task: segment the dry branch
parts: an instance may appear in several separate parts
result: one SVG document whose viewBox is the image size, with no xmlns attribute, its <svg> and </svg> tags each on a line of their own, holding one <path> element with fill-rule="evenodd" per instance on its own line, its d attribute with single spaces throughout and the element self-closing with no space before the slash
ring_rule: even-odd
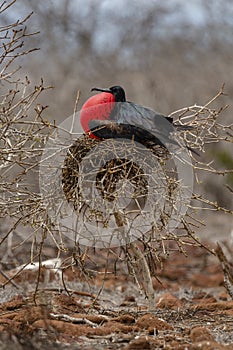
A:
<svg viewBox="0 0 233 350">
<path fill-rule="evenodd" d="M 228 293 L 233 300 L 233 267 L 232 263 L 230 263 L 224 253 L 222 248 L 218 242 L 217 247 L 215 250 L 217 256 L 221 264 L 222 269 L 224 274 L 224 285 Z M 231 254 L 233 253 L 231 250 Z"/>
<path fill-rule="evenodd" d="M 89 250 L 77 241 L 67 243 L 65 232 L 57 228 L 49 214 L 57 197 L 50 191 L 41 194 L 36 180 L 38 180 L 38 168 L 41 163 L 41 156 L 49 138 L 55 130 L 59 132 L 59 127 L 44 118 L 47 106 L 41 106 L 38 102 L 41 94 L 46 92 L 49 87 L 44 86 L 43 79 L 37 86 L 32 87 L 29 78 L 19 79 L 17 73 L 19 68 L 15 65 L 19 57 L 27 55 L 37 49 L 23 50 L 24 41 L 36 33 L 27 33 L 26 23 L 31 14 L 25 18 L 0 28 L 2 41 L 0 59 L 0 82 L 5 90 L 0 101 L 0 218 L 10 220 L 9 228 L 0 239 L 0 246 L 4 247 L 10 235 L 17 232 L 17 228 L 29 227 L 30 233 L 28 237 L 32 240 L 29 261 L 26 265 L 35 261 L 42 267 L 42 256 L 47 237 L 51 238 L 58 255 L 65 251 L 70 253 L 70 258 L 66 258 L 65 263 L 72 268 L 75 261 L 83 275 L 88 276 L 98 269 L 93 249 Z M 180 222 L 178 230 L 172 231 L 166 228 L 173 211 L 177 209 L 176 205 L 178 189 L 180 184 L 175 170 L 167 167 L 169 156 L 168 152 L 162 148 L 148 149 L 155 156 L 161 171 L 156 178 L 164 185 L 163 192 L 164 205 L 150 230 L 144 231 L 144 226 L 139 224 L 140 238 L 136 237 L 132 246 L 130 242 L 117 252 L 107 245 L 107 253 L 101 253 L 105 264 L 105 274 L 112 271 L 107 262 L 111 253 L 117 263 L 125 261 L 138 282 L 142 284 L 135 267 L 135 259 L 143 263 L 143 274 L 147 287 L 147 293 L 150 300 L 150 308 L 154 310 L 154 298 L 151 275 L 156 275 L 156 263 L 160 263 L 161 259 L 168 256 L 170 252 L 177 250 L 186 255 L 186 246 L 193 245 L 200 246 L 212 252 L 199 241 L 195 235 L 195 229 L 199 226 L 198 213 L 206 204 L 206 210 L 222 211 L 232 216 L 232 210 L 223 207 L 199 194 L 193 194 L 194 203 L 189 204 L 189 210 Z M 113 204 L 117 202 L 119 195 L 123 193 L 123 187 L 120 187 L 121 181 L 130 183 L 137 210 L 115 211 L 113 216 L 118 227 L 119 237 L 125 233 L 122 227 L 131 220 L 133 213 L 135 221 L 140 214 L 144 215 L 145 201 L 148 197 L 148 178 L 155 169 L 149 164 L 145 173 L 137 164 L 117 155 L 119 150 L 115 147 L 116 157 L 101 168 L 96 179 L 96 186 L 103 200 Z M 215 110 L 211 105 L 224 94 L 223 88 L 203 106 L 195 105 L 175 111 L 171 115 L 183 125 L 194 127 L 182 133 L 184 144 L 201 153 L 205 151 L 207 145 L 221 142 L 232 143 L 233 125 L 222 125 L 221 116 L 227 106 Z M 78 139 L 69 147 L 60 140 L 60 149 L 66 153 L 62 169 L 55 169 L 62 172 L 62 183 L 65 201 L 79 214 L 85 211 L 91 219 L 95 218 L 104 228 L 107 221 L 99 209 L 87 210 L 85 200 L 80 193 L 78 178 L 80 162 L 100 141 L 83 136 Z M 232 174 L 232 169 L 215 170 L 212 161 L 206 162 L 200 157 L 190 154 L 194 173 L 197 179 L 204 173 L 211 173 L 214 177 Z M 12 6 L 15 0 L 9 4 L 3 3 L 0 7 L 0 14 Z M 15 250 L 18 246 L 26 244 L 27 239 L 23 236 L 23 241 L 12 246 Z M 78 93 L 74 111 L 74 117 L 77 110 L 79 95 Z M 96 158 L 105 158 L 103 153 L 97 153 Z M 122 142 L 121 151 L 129 152 Z M 150 191 L 157 192 L 158 188 L 151 186 Z M 53 177 L 49 188 L 53 189 Z M 38 274 L 37 289 L 40 280 Z"/>
</svg>

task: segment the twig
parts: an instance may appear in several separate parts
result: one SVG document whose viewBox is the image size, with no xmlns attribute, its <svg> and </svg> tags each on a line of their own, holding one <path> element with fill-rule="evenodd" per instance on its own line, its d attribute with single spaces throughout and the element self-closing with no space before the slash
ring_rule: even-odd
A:
<svg viewBox="0 0 233 350">
<path fill-rule="evenodd" d="M 71 322 L 75 324 L 87 324 L 94 328 L 98 326 L 98 323 L 95 323 L 91 321 L 86 318 L 80 318 L 72 317 L 66 314 L 58 314 L 50 313 L 50 316 L 55 319 L 64 321 L 69 322 Z"/>
<path fill-rule="evenodd" d="M 0 269 L 0 274 L 8 281 L 6 282 L 10 282 L 15 288 L 20 289 L 19 285 L 14 282 L 14 280 L 10 279 L 8 275 L 7 277 L 7 274 L 1 270 Z"/>
<path fill-rule="evenodd" d="M 130 246 L 135 256 L 137 261 L 137 265 L 141 267 L 143 272 L 143 278 L 145 285 L 145 289 L 146 295 L 148 298 L 148 309 L 150 312 L 154 312 L 156 308 L 155 301 L 155 294 L 152 281 L 150 270 L 145 257 L 140 249 L 138 248 L 137 243 L 131 243 Z"/>
<path fill-rule="evenodd" d="M 231 266 L 224 253 L 219 243 L 217 243 L 217 247 L 215 250 L 217 256 L 221 264 L 222 269 L 224 274 L 224 284 L 227 291 L 231 298 L 233 299 L 233 266 Z"/>
</svg>

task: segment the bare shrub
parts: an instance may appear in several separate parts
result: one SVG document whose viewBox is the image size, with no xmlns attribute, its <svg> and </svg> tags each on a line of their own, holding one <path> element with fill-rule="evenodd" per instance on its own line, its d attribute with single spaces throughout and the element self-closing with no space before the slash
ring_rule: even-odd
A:
<svg viewBox="0 0 233 350">
<path fill-rule="evenodd" d="M 40 193 L 38 187 L 38 168 L 41 163 L 40 158 L 43 152 L 43 148 L 54 131 L 59 131 L 59 127 L 47 121 L 44 117 L 44 111 L 47 107 L 37 104 L 41 94 L 47 90 L 42 81 L 36 86 L 32 88 L 29 77 L 19 78 L 18 69 L 15 65 L 19 57 L 30 54 L 34 49 L 24 51 L 23 47 L 24 41 L 36 33 L 28 33 L 26 26 L 27 17 L 1 28 L 1 54 L 0 59 L 1 67 L 0 80 L 5 92 L 1 97 L 0 124 L 1 122 L 0 155 L 1 164 L 0 187 L 0 219 L 8 219 L 8 230 L 3 234 L 0 244 L 3 249 L 9 236 L 21 226 L 29 227 L 28 236 L 21 237 L 21 242 L 10 242 L 14 253 L 17 247 L 25 245 L 27 238 L 31 245 L 29 257 L 22 269 L 29 263 L 39 262 L 39 267 L 43 265 L 44 251 L 49 236 L 52 241 L 58 255 L 65 251 L 69 253 L 61 266 L 62 272 L 69 266 L 77 265 L 86 277 L 93 273 L 99 273 L 98 268 L 89 268 L 90 264 L 99 254 L 94 255 L 94 249 L 80 244 L 78 238 L 71 247 L 67 242 L 62 230 L 54 224 L 49 215 L 52 206 L 56 198 L 52 191 Z M 141 281 L 138 275 L 138 265 L 142 266 L 144 281 L 151 311 L 154 307 L 154 297 L 151 276 L 156 274 L 156 265 L 161 262 L 161 257 L 168 257 L 173 250 L 178 250 L 182 253 L 186 254 L 185 246 L 195 245 L 210 249 L 201 243 L 194 233 L 199 223 L 198 212 L 204 208 L 208 210 L 221 211 L 233 215 L 233 210 L 221 206 L 217 203 L 206 198 L 201 193 L 195 192 L 192 196 L 193 200 L 187 213 L 182 219 L 178 231 L 168 231 L 166 225 L 170 212 L 162 211 L 159 219 L 148 232 L 143 232 L 139 239 L 118 249 L 113 249 L 109 245 L 102 255 L 102 260 L 106 275 L 111 267 L 108 263 L 110 254 L 116 262 L 126 261 L 129 271 L 140 285 Z M 191 106 L 174 112 L 170 115 L 174 117 L 183 125 L 192 127 L 182 133 L 182 138 L 188 146 L 201 154 L 209 144 L 222 142 L 232 143 L 233 129 L 232 125 L 223 125 L 221 121 L 221 115 L 225 107 L 215 110 L 211 105 L 224 93 L 222 88 L 218 94 L 203 106 Z M 214 176 L 222 176 L 232 173 L 232 169 L 216 170 L 211 161 L 207 163 L 200 156 L 191 155 L 192 161 L 192 166 L 197 182 L 203 173 L 210 173 Z M 175 211 L 176 205 L 177 189 L 181 184 L 175 175 L 167 177 L 166 200 Z M 125 217 L 119 210 L 115 215 L 115 220 L 118 224 L 120 230 L 124 225 Z M 122 175 L 126 180 L 135 178 L 130 171 L 136 171 L 133 165 Z M 124 168 L 125 164 L 119 163 L 110 165 L 106 172 L 114 172 L 120 167 Z M 75 159 L 77 154 L 72 154 L 66 144 L 62 144 L 61 138 L 60 148 Z M 166 161 L 167 154 L 163 159 L 162 152 L 156 150 L 161 167 Z M 0 7 L 2 13 L 14 5 L 14 1 L 7 6 L 4 2 Z M 63 182 L 70 181 L 73 187 L 77 187 L 68 176 L 73 176 L 72 170 Z M 111 200 L 117 200 L 117 196 L 111 188 Z M 102 189 L 109 196 L 110 187 Z M 53 189 L 52 178 L 49 186 Z M 168 186 L 169 181 L 174 186 Z M 60 167 L 54 171 L 61 171 Z M 38 277 L 37 288 L 39 283 Z"/>
</svg>

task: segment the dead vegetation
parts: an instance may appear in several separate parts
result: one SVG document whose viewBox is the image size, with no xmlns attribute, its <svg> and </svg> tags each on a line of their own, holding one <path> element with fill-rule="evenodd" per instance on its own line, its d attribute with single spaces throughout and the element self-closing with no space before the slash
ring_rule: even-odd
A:
<svg viewBox="0 0 233 350">
<path fill-rule="evenodd" d="M 182 192 L 175 160 L 167 164 L 168 155 L 160 149 L 155 150 L 155 156 L 162 172 L 161 179 L 165 201 L 156 214 L 157 218 L 151 228 L 144 231 L 144 226 L 139 226 L 140 235 L 133 236 L 133 240 L 116 249 L 108 238 L 105 248 L 95 247 L 95 244 L 80 244 L 78 230 L 73 229 L 74 240 L 70 240 L 63 226 L 58 227 L 50 213 L 56 205 L 57 193 L 52 176 L 48 191 L 40 192 L 39 180 L 39 170 L 41 166 L 41 158 L 48 142 L 59 131 L 60 126 L 50 122 L 45 118 L 47 107 L 39 103 L 41 94 L 46 94 L 50 87 L 44 86 L 42 79 L 37 86 L 31 86 L 30 77 L 21 77 L 17 61 L 20 57 L 34 53 L 35 49 L 24 50 L 24 42 L 37 33 L 30 33 L 26 26 L 28 17 L 1 28 L 0 80 L 2 91 L 0 105 L 0 123 L 1 127 L 0 148 L 0 218 L 2 223 L 7 222 L 7 230 L 1 232 L 0 248 L 3 255 L 1 273 L 4 278 L 3 287 L 10 283 L 15 286 L 15 282 L 28 266 L 36 264 L 37 277 L 34 293 L 34 301 L 36 301 L 44 269 L 44 260 L 52 253 L 59 261 L 59 266 L 53 267 L 59 270 L 59 282 L 69 296 L 72 292 L 67 284 L 66 271 L 73 270 L 79 271 L 81 278 L 90 283 L 93 277 L 100 276 L 102 281 L 94 297 L 93 306 L 97 303 L 109 275 L 121 273 L 119 267 L 126 266 L 128 275 L 132 275 L 139 290 L 145 290 L 149 303 L 149 311 L 155 310 L 155 299 L 153 283 L 155 277 L 159 282 L 158 269 L 171 254 L 178 251 L 188 257 L 190 247 L 200 247 L 211 253 L 215 253 L 213 248 L 200 241 L 196 234 L 197 228 L 202 225 L 198 212 L 203 211 L 221 211 L 229 215 L 233 214 L 232 210 L 203 195 L 202 188 L 197 187 L 206 173 L 215 178 L 226 176 L 233 173 L 232 169 L 216 169 L 211 159 L 207 161 L 201 156 L 209 145 L 221 143 L 232 145 L 233 139 L 233 125 L 222 123 L 222 114 L 226 110 L 226 105 L 216 110 L 213 106 L 224 93 L 223 86 L 214 97 L 203 106 L 195 105 L 183 108 L 170 114 L 181 124 L 194 127 L 182 133 L 181 137 L 185 144 L 199 152 L 200 156 L 189 154 L 184 166 L 192 170 L 196 184 L 193 192 L 190 197 L 191 202 L 185 204 L 188 208 L 186 215 L 178 215 L 181 210 Z M 136 162 L 128 164 L 126 147 L 124 155 L 115 147 L 115 158 L 102 168 L 97 177 L 97 190 L 102 193 L 102 200 L 113 204 L 121 192 L 121 187 L 117 187 L 119 180 L 126 180 L 132 183 L 135 197 L 148 196 L 146 183 L 150 183 L 150 171 L 143 172 Z M 86 204 L 86 197 L 80 197 L 77 179 L 80 163 L 85 157 L 99 142 L 82 137 L 67 144 L 61 138 L 59 145 L 63 157 L 61 162 L 52 171 L 59 172 L 67 205 L 73 204 L 72 210 L 80 215 L 81 211 Z M 231 265 L 218 246 L 216 252 L 222 264 L 225 277 L 226 289 L 232 298 L 232 278 Z M 114 212 L 114 220 L 119 232 L 130 221 L 131 226 L 145 208 L 139 205 L 136 218 L 132 218 L 120 210 Z M 92 221 L 101 221 L 100 229 L 104 226 L 101 212 L 89 213 Z M 176 230 L 170 229 L 167 225 L 175 212 L 175 223 L 180 223 Z M 0 8 L 1 14 L 14 4 L 14 0 L 9 6 L 4 1 Z M 13 266 L 18 267 L 12 275 L 8 276 L 7 269 Z M 21 262 L 19 252 L 26 249 L 27 253 Z M 156 195 L 156 187 L 150 186 L 153 196 Z M 109 186 L 110 180 L 114 182 L 114 186 Z M 102 206 L 93 200 L 92 204 Z M 58 219 L 62 212 L 57 212 Z M 231 194 L 232 188 L 227 186 Z M 146 210 L 150 213 L 150 205 Z M 100 158 L 97 150 L 96 157 Z"/>
<path fill-rule="evenodd" d="M 58 256 L 69 248 L 63 240 L 63 231 L 58 229 L 49 215 L 51 202 L 57 197 L 53 193 L 53 183 L 50 184 L 52 191 L 45 193 L 39 193 L 38 183 L 34 180 L 38 175 L 38 168 L 43 150 L 52 134 L 60 126 L 48 122 L 44 116 L 46 107 L 38 104 L 41 93 L 45 93 L 49 87 L 45 87 L 42 80 L 38 86 L 32 87 L 29 78 L 21 78 L 17 76 L 18 70 L 15 65 L 19 57 L 33 53 L 34 49 L 23 51 L 24 41 L 37 33 L 29 33 L 26 27 L 26 22 L 30 16 L 1 28 L 2 37 L 1 56 L 1 83 L 5 91 L 1 101 L 1 194 L 0 209 L 1 219 L 10 218 L 8 232 L 1 238 L 1 247 L 5 244 L 12 233 L 21 225 L 30 227 L 28 238 L 24 237 L 18 245 L 23 245 L 26 240 L 32 241 L 30 257 L 27 263 L 42 262 L 43 247 L 48 236 L 52 239 L 58 251 Z M 161 176 L 165 177 L 164 193 L 166 199 L 163 207 L 159 213 L 160 218 L 152 224 L 152 229 L 144 232 L 142 225 L 139 238 L 141 249 L 135 248 L 132 256 L 132 246 L 126 244 L 124 250 L 125 258 L 130 266 L 130 272 L 135 271 L 135 256 L 144 251 L 148 266 L 153 271 L 152 261 L 159 262 L 161 254 L 168 257 L 171 249 L 175 249 L 174 245 L 170 249 L 170 242 L 176 242 L 176 248 L 185 254 L 185 246 L 192 244 L 203 246 L 195 235 L 195 228 L 198 224 L 198 210 L 210 210 L 223 211 L 232 215 L 232 210 L 220 206 L 215 202 L 203 197 L 201 193 L 194 193 L 186 216 L 181 217 L 179 231 L 174 232 L 167 227 L 168 222 L 179 205 L 176 196 L 181 194 L 177 190 L 180 186 L 174 164 L 172 170 L 173 175 L 166 175 L 166 159 L 158 155 L 160 165 L 163 170 Z M 221 114 L 226 109 L 225 105 L 216 111 L 211 106 L 224 92 L 223 88 L 204 106 L 193 105 L 170 114 L 182 124 L 193 128 L 182 133 L 182 138 L 188 146 L 202 153 L 207 145 L 220 142 L 232 143 L 232 125 L 224 125 L 221 121 Z M 97 141 L 80 139 L 71 147 L 76 151 L 68 157 L 63 158 L 63 187 L 66 197 L 69 201 L 77 191 L 77 179 L 79 163 L 87 152 L 82 150 L 90 143 L 89 150 L 96 145 Z M 201 157 L 191 155 L 192 164 L 186 164 L 193 172 L 198 183 L 202 173 L 209 172 L 214 176 L 224 175 L 232 173 L 232 169 L 216 170 L 210 160 L 207 164 Z M 93 259 L 89 254 L 87 249 L 75 241 L 77 255 L 71 256 L 72 264 L 78 260 L 84 270 L 86 260 Z M 103 198 L 109 201 L 117 200 L 116 189 L 111 187 L 111 197 L 107 198 L 110 194 L 109 180 L 107 177 Z M 123 171 L 120 176 L 132 182 L 132 173 L 136 168 L 131 166 L 127 171 Z M 113 164 L 106 170 L 112 174 L 116 169 L 121 169 L 125 165 Z M 125 219 L 120 212 L 115 214 L 115 219 L 120 216 L 124 223 Z M 116 149 L 115 159 L 124 159 L 123 155 L 119 156 Z M 3 2 L 1 12 L 8 11 L 7 7 Z M 18 248 L 11 242 L 13 250 Z M 169 182 L 173 183 L 172 187 L 167 186 Z M 83 203 L 76 203 L 81 208 Z M 62 151 L 66 152 L 67 144 Z M 61 139 L 59 147 L 63 147 Z M 151 191 L 157 191 L 155 186 Z M 119 178 L 113 183 L 117 184 Z M 169 202 L 170 208 L 166 209 Z M 144 209 L 139 206 L 139 211 Z M 134 273 L 135 279 L 138 274 Z"/>
</svg>

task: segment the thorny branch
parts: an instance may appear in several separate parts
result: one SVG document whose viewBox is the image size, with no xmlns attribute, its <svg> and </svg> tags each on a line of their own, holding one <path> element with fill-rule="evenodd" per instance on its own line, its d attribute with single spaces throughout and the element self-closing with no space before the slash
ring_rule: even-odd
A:
<svg viewBox="0 0 233 350">
<path fill-rule="evenodd" d="M 45 87 L 42 79 L 36 87 L 32 87 L 29 78 L 19 79 L 16 74 L 20 68 L 16 66 L 17 59 L 38 49 L 23 50 L 25 40 L 37 33 L 28 33 L 26 23 L 32 14 L 30 14 L 23 19 L 0 28 L 1 37 L 0 54 L 0 83 L 3 89 L 0 104 L 0 219 L 10 220 L 9 228 L 0 239 L 0 246 L 5 245 L 10 235 L 20 227 L 23 233 L 23 240 L 12 247 L 14 251 L 22 244 L 26 244 L 26 238 L 22 227 L 29 227 L 32 239 L 29 263 L 33 263 L 38 258 L 41 267 L 43 249 L 46 242 L 47 236 L 51 238 L 58 255 L 63 251 L 73 250 L 70 256 L 70 266 L 78 265 L 82 274 L 87 278 L 95 273 L 99 273 L 93 249 L 81 246 L 78 241 L 70 243 L 67 239 L 63 231 L 59 230 L 49 218 L 50 207 L 45 205 L 46 200 L 51 203 L 50 199 L 40 193 L 38 186 L 38 168 L 44 147 L 49 137 L 57 126 L 47 120 L 44 116 L 47 106 L 37 104 L 42 93 L 46 93 L 50 87 Z M 191 203 L 190 210 L 182 220 L 177 234 L 165 229 L 170 214 L 175 207 L 176 191 L 179 183 L 175 176 L 171 178 L 163 175 L 163 179 L 169 180 L 165 197 L 164 211 L 149 232 L 144 232 L 143 227 L 139 228 L 142 237 L 133 246 L 127 245 L 118 251 L 109 249 L 107 253 L 102 253 L 103 261 L 106 257 L 104 272 L 106 277 L 111 269 L 106 262 L 111 254 L 116 262 L 122 262 L 126 260 L 130 271 L 134 274 L 136 280 L 141 283 L 136 272 L 134 257 L 144 264 L 144 279 L 149 286 L 148 292 L 151 296 L 151 308 L 154 303 L 151 282 L 148 271 L 156 275 L 156 263 L 161 263 L 161 257 L 167 257 L 171 251 L 176 250 L 186 254 L 185 247 L 189 245 L 196 245 L 208 249 L 195 237 L 195 229 L 200 224 L 198 220 L 198 212 L 205 205 L 207 210 L 221 211 L 233 215 L 232 210 L 223 207 L 199 194 L 193 194 L 193 199 L 199 202 L 201 206 Z M 191 126 L 193 129 L 183 132 L 182 136 L 185 144 L 201 153 L 205 151 L 207 145 L 221 142 L 228 144 L 233 142 L 233 125 L 222 125 L 221 116 L 227 106 L 223 106 L 217 110 L 212 108 L 212 104 L 224 94 L 224 85 L 219 92 L 203 106 L 195 105 L 173 112 L 170 116 L 177 120 L 183 125 Z M 131 182 L 136 189 L 134 195 L 142 190 L 142 184 L 147 184 L 145 177 L 150 174 L 142 174 L 134 164 L 117 162 L 119 164 L 110 164 L 108 168 L 111 174 L 103 172 L 99 179 L 99 190 L 110 200 L 117 200 L 117 182 L 124 177 Z M 68 169 L 63 179 L 63 183 L 66 200 L 83 209 L 85 203 L 77 203 L 74 195 L 77 194 L 77 156 L 81 161 L 84 154 L 78 154 L 81 148 L 75 144 L 67 150 Z M 233 169 L 215 169 L 212 161 L 207 162 L 198 156 L 192 156 L 193 168 L 196 178 L 201 177 L 201 173 L 210 173 L 214 176 L 225 176 L 233 173 Z M 166 152 L 158 150 L 157 158 L 162 170 L 167 159 L 160 159 Z M 9 9 L 16 1 L 9 3 L 3 2 L 0 6 L 0 14 Z M 78 92 L 74 112 L 74 116 L 77 109 L 79 96 Z M 90 215 L 97 215 L 101 221 L 100 212 L 94 211 Z M 109 186 L 108 182 L 109 178 L 115 180 Z M 42 237 L 39 246 L 37 244 L 38 237 Z M 97 144 L 93 144 L 88 146 L 89 150 Z M 232 186 L 227 186 L 232 193 Z M 55 196 L 52 201 L 57 201 Z M 39 285 L 38 275 L 37 290 Z"/>
</svg>

